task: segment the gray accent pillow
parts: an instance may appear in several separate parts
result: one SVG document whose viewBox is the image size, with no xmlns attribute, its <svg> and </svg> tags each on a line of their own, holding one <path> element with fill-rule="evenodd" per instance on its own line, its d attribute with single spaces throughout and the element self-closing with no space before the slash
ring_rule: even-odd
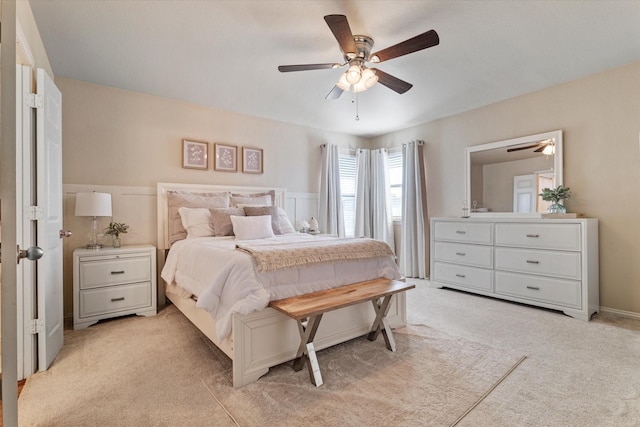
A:
<svg viewBox="0 0 640 427">
<path fill-rule="evenodd" d="M 211 217 L 211 222 L 213 230 L 213 235 L 217 237 L 224 236 L 234 236 L 232 221 L 231 220 L 231 216 L 245 216 L 245 212 L 243 208 L 227 207 L 229 208 L 214 208 L 210 209 Z"/>
<path fill-rule="evenodd" d="M 229 207 L 230 192 L 212 193 L 196 193 L 180 191 L 167 191 L 168 207 L 168 221 L 169 243 L 172 244 L 176 241 L 184 239 L 188 236 L 183 224 L 178 209 L 182 207 L 193 208 L 204 208 Z"/>
<path fill-rule="evenodd" d="M 259 216 L 270 215 L 271 217 L 273 232 L 276 236 L 282 234 L 282 230 L 280 224 L 280 218 L 278 208 L 277 206 L 266 206 L 256 207 L 246 206 L 242 209 L 244 209 L 246 216 Z"/>
</svg>

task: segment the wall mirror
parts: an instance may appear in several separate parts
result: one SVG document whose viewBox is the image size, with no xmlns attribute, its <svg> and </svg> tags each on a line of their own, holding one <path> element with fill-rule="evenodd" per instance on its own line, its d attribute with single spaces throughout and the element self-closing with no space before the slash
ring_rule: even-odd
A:
<svg viewBox="0 0 640 427">
<path fill-rule="evenodd" d="M 465 207 L 471 215 L 485 215 L 491 213 L 506 213 L 533 216 L 546 212 L 549 202 L 544 202 L 538 195 L 542 189 L 548 187 L 553 188 L 563 183 L 563 159 L 562 130 L 548 132 L 468 147 L 465 149 L 466 159 L 466 176 Z"/>
</svg>

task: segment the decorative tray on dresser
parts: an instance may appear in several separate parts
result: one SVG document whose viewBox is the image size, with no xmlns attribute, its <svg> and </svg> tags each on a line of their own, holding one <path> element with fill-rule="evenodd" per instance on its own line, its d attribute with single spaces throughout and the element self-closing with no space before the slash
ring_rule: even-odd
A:
<svg viewBox="0 0 640 427">
<path fill-rule="evenodd" d="M 516 218 L 446 218 L 431 219 L 431 281 L 437 285 L 561 311 L 570 316 L 587 321 L 599 309 L 598 220 L 590 218 L 560 219 Z"/>
</svg>

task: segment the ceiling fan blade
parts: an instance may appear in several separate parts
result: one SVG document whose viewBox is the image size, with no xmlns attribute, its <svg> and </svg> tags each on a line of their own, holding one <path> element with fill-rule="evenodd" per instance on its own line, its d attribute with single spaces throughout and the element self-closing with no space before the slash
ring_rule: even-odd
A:
<svg viewBox="0 0 640 427">
<path fill-rule="evenodd" d="M 344 54 L 351 53 L 357 55 L 358 53 L 349 24 L 345 15 L 328 15 L 324 17 L 326 22 L 339 44 Z"/>
<path fill-rule="evenodd" d="M 435 30 L 430 30 L 426 32 L 375 53 L 370 56 L 372 62 L 382 62 L 391 59 L 411 53 L 431 47 L 439 44 L 439 37 Z M 377 61 L 375 59 L 377 57 Z"/>
<path fill-rule="evenodd" d="M 529 149 L 533 148 L 538 147 L 539 144 L 533 144 L 535 145 L 531 145 L 522 147 L 509 148 L 508 147 L 507 152 L 512 152 Z"/>
<path fill-rule="evenodd" d="M 325 99 L 331 99 L 329 100 L 337 99 L 342 95 L 343 91 L 343 89 L 339 88 L 337 85 L 333 87 L 333 88 L 325 97 Z"/>
<path fill-rule="evenodd" d="M 282 65 L 278 67 L 279 72 L 284 72 L 305 71 L 310 70 L 327 69 L 338 68 L 343 64 L 327 63 L 322 64 L 312 64 L 290 65 Z"/>
<path fill-rule="evenodd" d="M 411 89 L 413 85 L 409 83 L 391 75 L 384 72 L 378 69 L 372 68 L 378 78 L 378 82 L 383 85 L 387 87 L 400 94 L 404 93 Z"/>
</svg>

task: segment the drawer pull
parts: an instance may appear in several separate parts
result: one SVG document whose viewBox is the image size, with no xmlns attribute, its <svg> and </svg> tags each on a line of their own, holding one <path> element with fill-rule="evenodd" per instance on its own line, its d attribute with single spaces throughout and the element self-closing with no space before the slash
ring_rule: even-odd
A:
<svg viewBox="0 0 640 427">
<path fill-rule="evenodd" d="M 111 274 L 114 275 L 120 274 L 124 274 L 126 272 L 123 270 L 121 271 L 111 271 Z"/>
<path fill-rule="evenodd" d="M 465 276 L 467 275 L 460 274 L 456 274 L 456 277 L 463 278 L 467 277 Z"/>
<path fill-rule="evenodd" d="M 526 237 L 531 238 L 537 238 L 540 236 L 537 234 L 527 234 Z"/>
<path fill-rule="evenodd" d="M 461 230 L 457 230 L 456 233 L 459 234 L 466 234 L 466 231 Z"/>
<path fill-rule="evenodd" d="M 527 285 L 529 286 L 526 286 L 527 289 L 536 290 L 536 291 L 541 289 L 539 287 L 531 286 Z"/>
<path fill-rule="evenodd" d="M 466 256 L 466 253 L 458 252 L 456 252 L 456 255 L 461 256 Z"/>
<path fill-rule="evenodd" d="M 539 261 L 531 260 L 527 260 L 526 262 L 530 264 L 539 264 Z"/>
<path fill-rule="evenodd" d="M 111 302 L 125 301 L 125 297 L 120 297 L 118 298 L 111 298 Z"/>
</svg>

